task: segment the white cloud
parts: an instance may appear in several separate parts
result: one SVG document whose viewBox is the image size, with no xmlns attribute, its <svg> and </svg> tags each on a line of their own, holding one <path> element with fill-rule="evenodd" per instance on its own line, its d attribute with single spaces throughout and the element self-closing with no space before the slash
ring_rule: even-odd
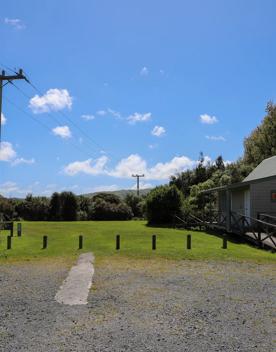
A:
<svg viewBox="0 0 276 352">
<path fill-rule="evenodd" d="M 45 94 L 41 96 L 37 95 L 30 99 L 29 106 L 33 113 L 37 114 L 42 113 L 46 113 L 52 111 L 58 111 L 62 110 L 66 108 L 70 109 L 72 106 L 72 100 L 73 100 L 69 93 L 67 89 L 59 89 L 55 88 L 53 89 L 49 89 Z"/>
<path fill-rule="evenodd" d="M 164 135 L 166 131 L 164 127 L 160 126 L 155 126 L 151 132 L 151 134 L 157 137 L 160 137 Z"/>
<path fill-rule="evenodd" d="M 147 67 L 143 67 L 140 71 L 140 75 L 143 76 L 148 76 L 149 72 L 148 68 Z"/>
<path fill-rule="evenodd" d="M 15 159 L 14 161 L 12 161 L 11 165 L 14 166 L 16 166 L 20 164 L 25 164 L 30 165 L 35 163 L 35 159 L 34 158 L 28 159 L 20 158 Z"/>
<path fill-rule="evenodd" d="M 15 158 L 16 157 L 16 153 L 14 149 L 13 148 L 12 144 L 8 142 L 1 142 L 0 145 L 0 161 L 5 161 L 9 162 Z"/>
<path fill-rule="evenodd" d="M 201 116 L 200 114 L 200 119 L 201 123 L 206 124 L 214 124 L 218 122 L 218 120 L 215 116 L 211 116 L 207 114 L 202 114 Z"/>
<path fill-rule="evenodd" d="M 148 145 L 149 149 L 155 149 L 159 146 L 156 144 L 150 144 Z"/>
<path fill-rule="evenodd" d="M 95 113 L 97 113 L 97 115 L 104 116 L 107 114 L 107 111 L 103 110 L 99 110 Z"/>
<path fill-rule="evenodd" d="M 152 188 L 155 186 L 150 183 L 145 183 L 141 181 L 140 180 L 139 188 L 142 189 L 147 189 Z M 137 183 L 136 183 L 130 188 L 133 190 L 137 190 Z"/>
<path fill-rule="evenodd" d="M 67 139 L 72 137 L 72 135 L 71 131 L 69 127 L 65 125 L 66 126 L 58 126 L 52 129 L 52 131 L 55 135 L 60 137 L 64 139 Z"/>
<path fill-rule="evenodd" d="M 152 114 L 150 112 L 143 114 L 135 112 L 135 113 L 127 117 L 127 121 L 131 124 L 135 124 L 137 122 L 145 122 L 150 120 L 152 116 Z"/>
<path fill-rule="evenodd" d="M 118 185 L 114 184 L 112 185 L 106 185 L 94 187 L 90 192 L 111 192 L 115 191 L 120 190 L 120 187 Z"/>
<path fill-rule="evenodd" d="M 180 156 L 182 157 L 175 157 L 169 161 L 165 163 L 158 163 L 153 167 L 148 169 L 146 173 L 146 175 L 148 179 L 157 180 L 165 180 L 170 178 L 170 176 L 174 175 L 177 173 L 193 168 L 196 164 L 196 162 L 184 156 Z"/>
<path fill-rule="evenodd" d="M 87 121 L 92 120 L 96 119 L 95 118 L 95 116 L 90 114 L 84 114 L 80 116 L 82 117 L 81 118 Z"/>
<path fill-rule="evenodd" d="M 7 121 L 7 120 L 3 113 L 1 115 L 1 125 L 5 125 Z"/>
<path fill-rule="evenodd" d="M 196 166 L 197 162 L 190 159 L 184 156 L 176 157 L 165 163 L 158 163 L 152 167 L 148 167 L 146 161 L 142 157 L 137 154 L 132 154 L 122 160 L 112 169 L 108 169 L 106 164 L 108 160 L 105 155 L 94 161 L 90 159 L 83 161 L 78 161 L 71 163 L 64 168 L 64 172 L 68 175 L 72 176 L 81 173 L 92 175 L 106 175 L 121 178 L 131 178 L 133 173 L 145 174 L 145 179 L 152 180 L 168 180 L 170 176 L 194 167 Z"/>
<path fill-rule="evenodd" d="M 209 135 L 205 136 L 206 139 L 214 141 L 221 141 L 225 142 L 226 141 L 225 137 L 221 136 L 210 136 Z"/>
<path fill-rule="evenodd" d="M 18 191 L 18 187 L 16 183 L 15 182 L 7 181 L 7 182 L 0 184 L 0 194 L 4 196 L 7 196 L 12 192 Z"/>
<path fill-rule="evenodd" d="M 21 20 L 17 18 L 15 19 L 5 18 L 4 21 L 4 23 L 13 27 L 18 30 L 21 30 L 25 28 L 25 24 Z"/>
<path fill-rule="evenodd" d="M 88 159 L 84 161 L 76 161 L 69 164 L 64 168 L 64 172 L 68 175 L 73 176 L 79 173 L 82 173 L 92 175 L 97 175 L 104 174 L 105 172 L 105 166 L 108 160 L 109 159 L 105 156 L 101 156 L 101 157 L 93 161 L 92 159 Z"/>
<path fill-rule="evenodd" d="M 116 166 L 114 169 L 108 172 L 109 175 L 112 176 L 123 178 L 129 178 L 134 173 L 143 174 L 145 173 L 147 168 L 146 161 L 141 158 L 138 154 L 131 154 L 126 158 L 122 159 Z"/>
<path fill-rule="evenodd" d="M 121 119 L 121 113 L 117 111 L 113 110 L 109 108 L 107 110 L 108 114 L 109 113 L 113 116 L 118 119 Z"/>
</svg>

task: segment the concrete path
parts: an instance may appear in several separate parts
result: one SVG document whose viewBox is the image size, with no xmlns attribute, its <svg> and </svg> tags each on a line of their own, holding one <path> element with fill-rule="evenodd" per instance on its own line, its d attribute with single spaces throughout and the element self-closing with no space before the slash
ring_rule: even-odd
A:
<svg viewBox="0 0 276 352">
<path fill-rule="evenodd" d="M 56 301 L 62 304 L 71 305 L 80 305 L 87 304 L 87 300 L 88 296 L 92 283 L 92 279 L 94 272 L 94 268 L 93 264 L 94 260 L 94 257 L 92 253 L 85 253 L 80 255 L 78 261 L 76 265 L 72 267 L 67 277 L 58 291 L 55 297 Z"/>
</svg>

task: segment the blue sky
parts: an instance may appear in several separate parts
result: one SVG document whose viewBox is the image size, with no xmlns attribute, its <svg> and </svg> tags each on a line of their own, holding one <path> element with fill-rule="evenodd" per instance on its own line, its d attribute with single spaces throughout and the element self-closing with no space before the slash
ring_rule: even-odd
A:
<svg viewBox="0 0 276 352">
<path fill-rule="evenodd" d="M 191 1 L 177 0 L 163 1 L 91 0 L 27 1 L 12 0 L 1 5 L 0 22 L 1 53 L 0 64 L 13 68 L 23 68 L 36 89 L 24 81 L 14 82 L 20 90 L 9 84 L 4 88 L 3 111 L 6 121 L 3 127 L 0 169 L 0 193 L 9 196 L 23 196 L 27 193 L 46 195 L 66 189 L 79 193 L 101 190 L 132 188 L 136 181 L 130 177 L 132 173 L 145 173 L 144 187 L 165 183 L 171 174 L 194 166 L 201 150 L 207 158 L 213 159 L 220 154 L 227 160 L 233 161 L 243 154 L 243 139 L 264 117 L 266 103 L 276 97 L 275 73 L 276 49 L 274 43 L 276 35 L 275 18 L 276 4 L 273 0 Z"/>
</svg>

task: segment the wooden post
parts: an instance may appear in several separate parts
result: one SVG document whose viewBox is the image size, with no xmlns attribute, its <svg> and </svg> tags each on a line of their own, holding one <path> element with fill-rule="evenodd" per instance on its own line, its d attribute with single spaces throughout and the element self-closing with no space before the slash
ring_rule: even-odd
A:
<svg viewBox="0 0 276 352">
<path fill-rule="evenodd" d="M 227 187 L 226 192 L 226 231 L 229 232 L 231 231 L 231 192 Z"/>
<path fill-rule="evenodd" d="M 43 245 L 42 249 L 46 249 L 48 244 L 48 237 L 47 236 L 43 236 Z"/>
<path fill-rule="evenodd" d="M 11 236 L 7 236 L 7 250 L 11 249 L 12 239 L 12 237 Z"/>
<path fill-rule="evenodd" d="M 17 236 L 20 237 L 21 237 L 22 233 L 22 225 L 23 224 L 19 223 L 17 225 Z"/>
<path fill-rule="evenodd" d="M 14 224 L 12 221 L 10 224 L 10 236 L 13 237 L 14 229 Z"/>
<path fill-rule="evenodd" d="M 152 238 L 152 250 L 156 250 L 156 235 L 153 235 Z"/>
<path fill-rule="evenodd" d="M 223 235 L 223 240 L 222 249 L 227 249 L 227 236 L 225 235 Z"/>
<path fill-rule="evenodd" d="M 257 233 L 259 244 L 261 243 L 261 227 L 259 223 L 259 221 L 257 227 L 258 229 L 258 235 Z M 258 211 L 257 218 L 259 220 L 260 220 L 260 214 Z"/>
<path fill-rule="evenodd" d="M 118 235 L 120 234 L 116 235 L 116 250 L 120 250 L 120 235 Z"/>
<path fill-rule="evenodd" d="M 83 236 L 81 235 L 79 235 L 79 249 L 82 249 L 83 247 Z"/>
<path fill-rule="evenodd" d="M 187 236 L 187 249 L 191 249 L 191 236 L 189 233 Z"/>
</svg>

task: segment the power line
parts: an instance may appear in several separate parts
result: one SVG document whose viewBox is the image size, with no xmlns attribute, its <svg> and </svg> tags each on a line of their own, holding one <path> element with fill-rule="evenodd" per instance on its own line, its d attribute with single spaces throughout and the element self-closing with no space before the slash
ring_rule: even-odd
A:
<svg viewBox="0 0 276 352">
<path fill-rule="evenodd" d="M 105 148 L 100 144 L 88 135 L 82 128 L 77 125 L 75 121 L 74 121 L 66 114 L 62 111 L 57 111 L 57 113 L 64 117 L 68 122 L 72 125 L 85 137 L 95 146 L 96 146 L 99 151 L 105 150 L 104 151 L 109 155 L 114 157 L 114 160 L 119 161 L 122 159 L 114 153 L 109 151 L 107 153 L 106 148 Z M 35 84 L 34 85 L 28 77 L 28 82 L 36 92 L 37 93 L 41 96 L 45 95 L 44 94 Z"/>
<path fill-rule="evenodd" d="M 52 129 L 47 125 L 40 120 L 35 118 L 30 114 L 15 103 L 5 96 L 6 101 L 11 105 L 13 106 L 19 111 L 37 123 L 43 127 L 43 128 L 52 133 Z M 91 157 L 91 155 L 89 152 L 85 151 L 82 149 L 76 144 L 71 141 L 68 142 L 73 146 L 79 151 L 89 157 Z"/>
</svg>

